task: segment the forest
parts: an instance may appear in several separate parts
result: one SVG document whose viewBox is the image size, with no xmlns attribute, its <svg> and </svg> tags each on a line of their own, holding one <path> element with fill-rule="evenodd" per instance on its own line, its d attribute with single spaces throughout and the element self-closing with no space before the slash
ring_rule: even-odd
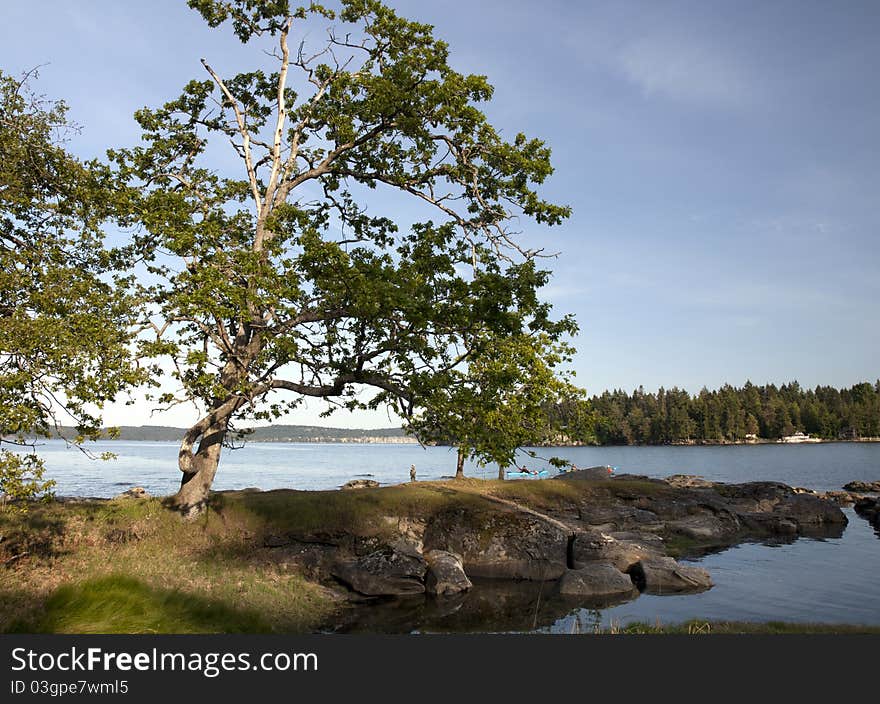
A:
<svg viewBox="0 0 880 704">
<path fill-rule="evenodd" d="M 751 439 L 775 440 L 799 432 L 829 440 L 853 440 L 880 437 L 880 380 L 874 383 L 859 383 L 841 390 L 827 385 L 805 390 L 796 381 L 778 386 L 771 384 L 758 386 L 748 382 L 739 389 L 727 384 L 716 390 L 703 389 L 694 396 L 680 388 L 660 389 L 655 393 L 646 392 L 641 386 L 631 394 L 621 390 L 607 391 L 584 402 L 590 419 L 591 432 L 585 434 L 583 421 L 573 424 L 579 431 L 569 434 L 570 440 L 600 444 L 665 444 L 741 442 Z M 574 413 L 576 409 L 560 407 L 561 420 Z"/>
</svg>

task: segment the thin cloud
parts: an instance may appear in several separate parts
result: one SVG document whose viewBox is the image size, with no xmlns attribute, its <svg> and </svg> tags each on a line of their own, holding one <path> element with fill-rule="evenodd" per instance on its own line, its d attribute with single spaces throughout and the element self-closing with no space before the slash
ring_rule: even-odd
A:
<svg viewBox="0 0 880 704">
<path fill-rule="evenodd" d="M 754 101 L 754 91 L 745 69 L 736 58 L 728 54 L 719 46 L 708 46 L 690 37 L 650 35 L 627 42 L 609 56 L 611 67 L 648 97 L 658 96 L 697 105 L 716 107 L 745 107 Z"/>
</svg>

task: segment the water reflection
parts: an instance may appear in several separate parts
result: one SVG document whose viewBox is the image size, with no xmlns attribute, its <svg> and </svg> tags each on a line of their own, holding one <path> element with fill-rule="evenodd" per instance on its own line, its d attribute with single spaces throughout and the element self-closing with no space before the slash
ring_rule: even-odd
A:
<svg viewBox="0 0 880 704">
<path fill-rule="evenodd" d="M 442 598 L 426 596 L 409 597 L 376 602 L 351 608 L 332 629 L 338 632 L 404 633 L 411 632 L 524 632 L 551 629 L 561 620 L 573 615 L 582 629 L 594 630 L 601 618 L 601 611 L 627 602 L 632 599 L 606 599 L 588 600 L 567 598 L 558 594 L 556 582 L 513 582 L 493 580 L 475 580 L 473 589 L 468 593 Z"/>
</svg>

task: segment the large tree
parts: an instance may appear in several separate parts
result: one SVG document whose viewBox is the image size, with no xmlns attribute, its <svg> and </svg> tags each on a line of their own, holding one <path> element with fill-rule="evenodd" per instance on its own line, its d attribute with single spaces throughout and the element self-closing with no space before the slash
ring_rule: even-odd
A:
<svg viewBox="0 0 880 704">
<path fill-rule="evenodd" d="M 105 249 L 103 228 L 112 214 L 113 199 L 107 169 L 79 161 L 66 150 L 65 141 L 75 127 L 68 121 L 66 105 L 33 93 L 34 70 L 19 79 L 0 73 L 0 495 L 27 497 L 49 487 L 42 479 L 42 464 L 36 454 L 10 451 L 23 449 L 35 435 L 49 436 L 59 432 L 62 424 L 78 428 L 68 439 L 76 444 L 101 432 L 100 407 L 123 389 L 141 380 L 143 372 L 134 365 L 129 344 L 135 319 L 124 276 L 113 278 L 112 271 L 122 265 L 122 253 Z"/>
<path fill-rule="evenodd" d="M 187 513 L 202 506 L 214 478 L 223 444 L 234 422 L 276 417 L 310 397 L 327 400 L 329 409 L 390 406 L 406 419 L 425 402 L 450 371 L 466 365 L 477 340 L 540 336 L 552 343 L 575 328 L 569 317 L 555 322 L 537 293 L 549 275 L 537 265 L 539 250 L 524 245 L 511 228 L 531 222 L 553 226 L 568 216 L 569 208 L 546 201 L 534 190 L 552 173 L 547 145 L 519 133 L 506 142 L 478 107 L 493 95 L 486 77 L 458 73 L 449 66 L 447 45 L 434 37 L 430 26 L 406 20 L 375 0 L 343 0 L 337 12 L 317 5 L 295 9 L 285 0 L 189 0 L 212 27 L 229 22 L 241 42 L 256 45 L 254 66 L 239 74 L 203 59 L 206 80 L 192 80 L 175 101 L 137 113 L 145 145 L 112 153 L 129 188 L 132 224 L 139 225 L 137 245 L 149 256 L 149 323 L 157 335 L 142 348 L 145 355 L 170 355 L 181 392 L 163 396 L 166 404 L 195 400 L 204 412 L 183 437 L 178 458 L 183 480 L 175 502 Z M 236 176 L 221 167 L 223 145 L 238 157 L 241 170 Z M 294 35 L 313 36 L 318 25 L 326 40 L 314 47 Z M 396 215 L 402 211 L 418 212 L 407 220 Z"/>
</svg>

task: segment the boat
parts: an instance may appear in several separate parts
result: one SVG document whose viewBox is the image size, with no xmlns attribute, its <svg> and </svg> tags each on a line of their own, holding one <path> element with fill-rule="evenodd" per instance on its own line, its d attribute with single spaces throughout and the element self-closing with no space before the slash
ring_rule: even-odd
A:
<svg viewBox="0 0 880 704">
<path fill-rule="evenodd" d="M 781 437 L 781 443 L 815 443 L 822 442 L 821 438 L 814 438 L 799 431 L 792 435 Z"/>
<path fill-rule="evenodd" d="M 504 473 L 508 479 L 533 479 L 548 475 L 548 471 L 545 469 L 537 471 L 537 474 L 531 473 L 525 473 L 518 470 L 508 470 Z"/>
</svg>

